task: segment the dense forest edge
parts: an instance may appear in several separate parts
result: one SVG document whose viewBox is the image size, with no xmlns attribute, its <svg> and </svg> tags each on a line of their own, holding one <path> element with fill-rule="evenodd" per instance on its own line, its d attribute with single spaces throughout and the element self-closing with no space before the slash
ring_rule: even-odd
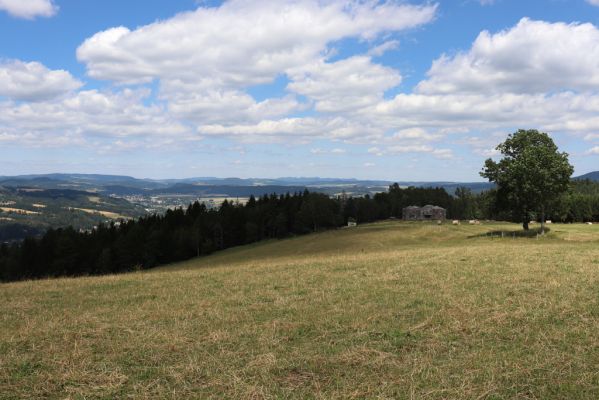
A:
<svg viewBox="0 0 599 400">
<path fill-rule="evenodd" d="M 277 239 L 345 226 L 351 220 L 362 223 L 402 217 L 402 209 L 407 206 L 432 204 L 445 208 L 449 219 L 478 219 L 520 222 L 521 217 L 505 208 L 495 189 L 476 194 L 467 188 L 458 188 L 452 197 L 444 188 L 401 188 L 397 183 L 389 187 L 388 191 L 362 197 L 339 196 L 331 197 L 325 194 L 306 191 L 281 195 L 266 195 L 256 198 L 252 196 L 246 204 L 225 201 L 218 209 L 210 209 L 197 201 L 184 209 L 180 208 L 168 211 L 163 215 L 156 214 L 118 223 L 102 224 L 92 231 L 80 232 L 72 228 L 50 229 L 42 237 L 30 237 L 19 243 L 0 244 L 0 281 L 11 281 L 66 276 L 97 275 L 144 269 L 206 255 L 224 249 L 268 239 Z M 571 182 L 571 189 L 547 214 L 547 218 L 557 222 L 582 222 L 599 220 L 599 183 L 588 180 L 576 180 Z"/>
</svg>

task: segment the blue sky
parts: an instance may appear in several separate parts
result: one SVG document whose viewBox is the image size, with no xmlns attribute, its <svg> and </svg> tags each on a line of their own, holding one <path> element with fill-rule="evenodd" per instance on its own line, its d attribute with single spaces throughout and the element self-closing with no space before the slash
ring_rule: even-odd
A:
<svg viewBox="0 0 599 400">
<path fill-rule="evenodd" d="M 0 0 L 0 175 L 59 172 L 104 173 L 151 177 L 231 176 L 248 177 L 311 176 L 400 180 L 476 180 L 485 158 L 497 156 L 493 148 L 517 128 L 536 128 L 549 132 L 561 148 L 569 153 L 577 174 L 599 169 L 599 0 L 492 0 L 419 1 L 283 0 L 276 1 L 112 0 Z"/>
</svg>

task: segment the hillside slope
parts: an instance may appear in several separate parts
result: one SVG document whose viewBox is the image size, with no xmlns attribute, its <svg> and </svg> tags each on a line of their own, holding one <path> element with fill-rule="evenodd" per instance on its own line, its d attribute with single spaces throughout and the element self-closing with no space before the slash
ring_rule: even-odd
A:
<svg viewBox="0 0 599 400">
<path fill-rule="evenodd" d="M 552 225 L 552 234 L 540 239 L 513 238 L 508 232 L 503 239 L 487 236 L 490 231 L 517 230 L 515 225 L 447 226 L 387 222 L 226 250 L 216 255 L 145 272 L 114 276 L 14 283 L 0 286 L 0 392 L 6 398 L 320 398 L 595 398 L 599 397 L 598 348 L 599 225 Z"/>
<path fill-rule="evenodd" d="M 599 171 L 595 171 L 577 177 L 573 179 L 582 180 L 583 180 L 587 179 L 593 181 L 599 182 Z"/>
<path fill-rule="evenodd" d="M 146 213 L 144 208 L 122 199 L 104 196 L 97 193 L 68 189 L 45 189 L 26 187 L 0 187 L 0 243 L 21 240 L 28 236 L 34 236 L 42 234 L 49 228 L 57 228 L 71 226 L 77 230 L 82 229 L 87 230 L 103 222 L 120 219 L 136 218 Z"/>
</svg>

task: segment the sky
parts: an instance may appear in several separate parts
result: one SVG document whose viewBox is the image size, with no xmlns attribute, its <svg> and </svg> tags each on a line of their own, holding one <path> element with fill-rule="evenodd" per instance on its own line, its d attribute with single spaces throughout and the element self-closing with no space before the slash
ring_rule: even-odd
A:
<svg viewBox="0 0 599 400">
<path fill-rule="evenodd" d="M 310 176 L 407 181 L 477 181 L 485 159 L 498 157 L 495 147 L 517 129 L 537 129 L 549 133 L 561 150 L 569 153 L 576 175 L 599 170 L 599 0 L 441 0 L 437 1 L 361 0 L 236 0 L 222 1 L 172 0 L 0 0 L 0 176 L 59 172 L 117 174 L 143 178 L 228 177 L 303 177 Z"/>
</svg>

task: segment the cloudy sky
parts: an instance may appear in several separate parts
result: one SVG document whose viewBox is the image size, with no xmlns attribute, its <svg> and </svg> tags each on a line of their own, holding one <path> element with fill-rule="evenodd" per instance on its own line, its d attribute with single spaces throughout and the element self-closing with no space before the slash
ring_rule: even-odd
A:
<svg viewBox="0 0 599 400">
<path fill-rule="evenodd" d="M 157 178 L 203 176 L 271 177 L 290 176 L 351 177 L 397 180 L 480 180 L 479 170 L 496 145 L 517 128 L 536 128 L 550 133 L 561 149 L 568 152 L 578 174 L 599 169 L 599 0 L 442 0 L 436 1 L 318 0 L 237 0 L 223 1 L 175 0 L 0 0 L 0 175 L 59 172 L 105 173 Z"/>
</svg>

